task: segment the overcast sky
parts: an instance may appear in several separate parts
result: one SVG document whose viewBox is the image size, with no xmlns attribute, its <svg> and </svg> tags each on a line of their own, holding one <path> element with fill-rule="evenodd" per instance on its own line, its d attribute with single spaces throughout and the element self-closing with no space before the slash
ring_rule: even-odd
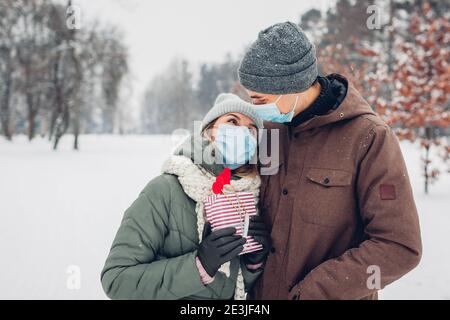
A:
<svg viewBox="0 0 450 320">
<path fill-rule="evenodd" d="M 222 61 L 227 52 L 234 54 L 241 53 L 245 46 L 255 40 L 259 31 L 272 24 L 289 20 L 298 22 L 300 13 L 313 7 L 324 10 L 328 7 L 330 0 L 280 0 L 276 1 L 256 0 L 229 0 L 223 1 L 209 0 L 75 0 L 73 2 L 81 7 L 82 20 L 94 18 L 119 26 L 124 32 L 124 41 L 129 47 L 131 72 L 133 77 L 133 91 L 132 104 L 138 104 L 145 88 L 153 76 L 164 69 L 174 57 L 186 58 L 195 66 L 202 62 Z"/>
</svg>

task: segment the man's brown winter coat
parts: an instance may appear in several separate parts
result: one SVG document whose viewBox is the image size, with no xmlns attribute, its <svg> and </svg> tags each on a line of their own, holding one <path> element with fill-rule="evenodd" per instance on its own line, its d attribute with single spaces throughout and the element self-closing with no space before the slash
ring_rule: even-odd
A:
<svg viewBox="0 0 450 320">
<path fill-rule="evenodd" d="M 271 230 L 273 246 L 266 263 L 264 272 L 254 288 L 253 297 L 259 299 L 377 299 L 377 275 L 382 287 L 398 279 L 416 266 L 421 258 L 421 240 L 417 213 L 407 172 L 397 138 L 387 125 L 374 113 L 353 86 L 349 85 L 346 98 L 336 110 L 326 115 L 314 118 L 290 130 L 285 125 L 265 124 L 270 130 L 268 135 L 273 137 L 273 129 L 279 129 L 280 144 L 278 166 L 276 160 L 272 160 L 272 167 L 278 168 L 278 174 L 262 176 L 263 182 L 261 193 L 261 213 Z"/>
</svg>

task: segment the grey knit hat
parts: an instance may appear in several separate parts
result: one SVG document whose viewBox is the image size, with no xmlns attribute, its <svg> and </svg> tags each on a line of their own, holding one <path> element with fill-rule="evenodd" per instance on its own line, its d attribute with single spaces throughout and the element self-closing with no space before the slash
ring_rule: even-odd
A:
<svg viewBox="0 0 450 320">
<path fill-rule="evenodd" d="M 203 130 L 207 125 L 221 116 L 228 113 L 235 112 L 243 114 L 253 120 L 258 129 L 263 129 L 263 122 L 262 120 L 255 111 L 255 106 L 252 104 L 243 100 L 235 94 L 227 93 L 222 93 L 217 96 L 214 105 L 207 113 L 203 119 L 201 125 L 201 130 Z"/>
<path fill-rule="evenodd" d="M 291 22 L 286 22 L 273 25 L 263 30 L 259 33 L 258 38 L 250 47 L 246 53 L 239 67 L 238 73 L 241 84 L 246 88 L 256 92 L 274 94 L 286 94 L 302 92 L 309 88 L 317 78 L 318 74 L 315 47 L 309 40 L 303 31 L 298 25 Z"/>
</svg>

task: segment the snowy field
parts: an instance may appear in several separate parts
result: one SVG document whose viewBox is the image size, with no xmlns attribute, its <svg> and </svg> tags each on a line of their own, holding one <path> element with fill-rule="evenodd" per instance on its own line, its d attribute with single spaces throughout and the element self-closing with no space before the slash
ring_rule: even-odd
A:
<svg viewBox="0 0 450 320">
<path fill-rule="evenodd" d="M 30 144 L 24 137 L 17 137 L 12 144 L 0 137 L 0 252 L 1 256 L 0 289 L 0 299 L 106 299 L 100 284 L 100 272 L 123 213 L 150 179 L 158 174 L 163 160 L 170 152 L 175 142 L 168 136 L 92 136 L 81 136 L 81 151 L 71 151 L 72 136 L 63 137 L 59 151 L 53 153 L 47 140 L 37 139 Z M 443 175 L 437 183 L 431 186 L 431 194 L 425 197 L 420 174 L 420 164 L 419 151 L 415 145 L 406 143 L 402 145 L 412 181 L 420 215 L 424 249 L 423 258 L 419 267 L 395 283 L 385 288 L 379 296 L 383 299 L 450 299 L 450 174 Z M 70 270 L 80 270 L 80 288 L 72 286 Z"/>
</svg>

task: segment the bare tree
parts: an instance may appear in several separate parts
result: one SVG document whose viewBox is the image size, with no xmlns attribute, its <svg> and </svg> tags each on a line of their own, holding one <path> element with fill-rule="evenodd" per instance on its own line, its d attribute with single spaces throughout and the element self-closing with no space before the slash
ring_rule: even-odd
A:
<svg viewBox="0 0 450 320">
<path fill-rule="evenodd" d="M 11 140 L 13 132 L 11 126 L 11 97 L 13 88 L 14 70 L 16 48 L 13 37 L 14 30 L 18 17 L 10 2 L 2 1 L 0 4 L 0 11 L 2 14 L 0 17 L 0 124 L 2 128 L 2 132 L 6 139 Z"/>
<path fill-rule="evenodd" d="M 116 125 L 117 112 L 119 96 L 119 88 L 124 76 L 128 72 L 127 53 L 126 49 L 118 39 L 120 35 L 116 30 L 103 31 L 102 42 L 102 47 L 99 61 L 101 65 L 101 80 L 104 102 L 102 110 L 103 122 L 103 132 L 110 133 L 114 132 Z"/>
<path fill-rule="evenodd" d="M 85 22 L 82 29 L 71 28 L 69 21 L 73 12 L 71 0 L 64 4 L 48 0 L 16 0 L 0 2 L 0 119 L 2 134 L 10 140 L 14 132 L 27 134 L 29 139 L 33 139 L 39 127 L 42 135 L 46 133 L 55 150 L 58 146 L 61 138 L 65 133 L 72 132 L 74 136 L 74 149 L 79 149 L 79 135 L 85 131 L 108 132 L 115 132 L 123 81 L 128 72 L 128 57 L 127 48 L 123 45 L 120 31 L 104 25 L 100 27 L 97 21 Z M 13 114 L 18 120 L 12 121 Z"/>
</svg>

